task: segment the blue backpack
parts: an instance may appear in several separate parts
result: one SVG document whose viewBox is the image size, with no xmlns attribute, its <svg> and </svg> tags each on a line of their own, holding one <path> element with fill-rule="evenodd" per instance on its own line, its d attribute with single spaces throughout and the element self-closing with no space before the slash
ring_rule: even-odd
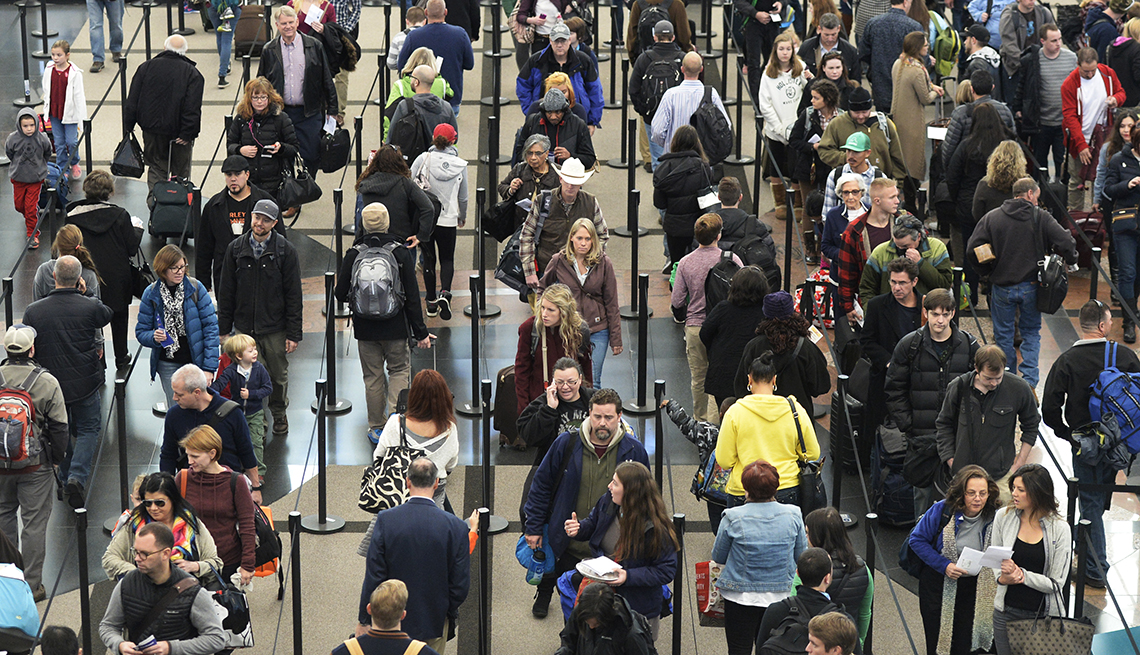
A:
<svg viewBox="0 0 1140 655">
<path fill-rule="evenodd" d="M 1089 410 L 1093 422 L 1102 422 L 1102 415 L 1109 413 L 1115 415 L 1120 431 L 1120 435 L 1130 453 L 1135 454 L 1140 453 L 1140 373 L 1126 373 L 1116 368 L 1116 354 L 1117 344 L 1113 342 L 1106 342 L 1105 351 L 1104 369 L 1090 388 Z"/>
<path fill-rule="evenodd" d="M 21 571 L 15 564 L 0 564 L 0 650 L 11 650 L 16 653 L 31 647 L 32 641 L 39 631 L 39 618 L 32 592 Z"/>
</svg>

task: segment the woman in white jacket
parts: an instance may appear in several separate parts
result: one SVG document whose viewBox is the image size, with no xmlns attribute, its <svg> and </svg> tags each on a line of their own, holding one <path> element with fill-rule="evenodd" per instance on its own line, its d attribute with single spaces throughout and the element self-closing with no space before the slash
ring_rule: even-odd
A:
<svg viewBox="0 0 1140 655">
<path fill-rule="evenodd" d="M 452 319 L 451 300 L 451 286 L 454 274 L 454 257 L 457 229 L 465 226 L 468 204 L 467 162 L 459 157 L 454 146 L 458 136 L 455 128 L 447 123 L 441 123 L 434 129 L 432 146 L 412 163 L 411 174 L 415 183 L 441 205 L 430 243 L 423 244 L 423 274 L 427 303 L 427 316 L 438 316 L 445 321 Z M 439 295 L 436 294 L 436 266 L 437 254 L 440 266 Z"/>
<path fill-rule="evenodd" d="M 82 73 L 79 67 L 70 63 L 70 43 L 62 39 L 54 42 L 50 53 L 54 65 L 45 68 L 42 83 L 42 96 L 44 111 L 50 122 L 56 153 L 56 161 L 62 173 L 67 173 L 70 166 L 70 179 L 75 180 L 81 176 L 81 169 L 78 163 L 78 134 L 80 125 L 87 119 L 87 111 Z"/>
<path fill-rule="evenodd" d="M 807 74 L 803 62 L 795 53 L 795 36 L 786 32 L 779 35 L 774 42 L 773 51 L 761 80 L 757 101 L 759 110 L 764 120 L 763 135 L 768 138 L 771 156 L 764 161 L 764 175 L 769 177 L 777 216 L 781 220 L 786 220 L 786 194 L 781 179 L 772 163 L 773 158 L 785 175 L 792 175 L 788 144 L 791 131 L 797 119 L 798 109 L 807 80 Z M 802 198 L 796 198 L 800 201 L 798 206 L 802 206 Z"/>
</svg>

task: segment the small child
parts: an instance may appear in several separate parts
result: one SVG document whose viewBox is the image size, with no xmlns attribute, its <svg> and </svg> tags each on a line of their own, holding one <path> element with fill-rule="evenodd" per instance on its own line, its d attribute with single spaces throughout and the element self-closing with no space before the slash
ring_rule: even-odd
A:
<svg viewBox="0 0 1140 655">
<path fill-rule="evenodd" d="M 15 209 L 24 216 L 29 243 L 28 248 L 35 249 L 39 247 L 39 232 L 37 228 L 38 205 L 41 187 L 48 174 L 48 162 L 52 155 L 52 145 L 50 140 L 39 131 L 36 113 L 32 108 L 25 107 L 19 111 L 17 118 L 17 129 L 6 138 L 5 153 L 10 161 L 9 173 L 14 189 L 14 201 Z"/>
<path fill-rule="evenodd" d="M 210 388 L 217 393 L 228 385 L 230 390 L 231 398 L 242 406 L 249 428 L 250 436 L 258 463 L 260 476 L 265 477 L 266 469 L 263 456 L 265 428 L 266 424 L 263 400 L 272 393 L 272 382 L 266 367 L 257 361 L 258 353 L 255 340 L 250 335 L 238 334 L 229 338 L 223 346 L 223 351 L 234 362 L 218 374 Z"/>
<path fill-rule="evenodd" d="M 80 68 L 70 63 L 70 43 L 62 39 L 53 43 L 50 54 L 54 65 L 45 68 L 42 83 L 45 114 L 50 122 L 56 153 L 56 162 L 63 174 L 69 174 L 71 180 L 76 180 L 83 174 L 78 162 L 79 158 L 77 146 L 80 126 L 87 117 L 87 111 L 82 74 Z"/>
<path fill-rule="evenodd" d="M 70 627 L 55 625 L 44 627 L 41 637 L 40 646 L 41 655 L 79 655 L 81 651 L 76 633 Z"/>
</svg>

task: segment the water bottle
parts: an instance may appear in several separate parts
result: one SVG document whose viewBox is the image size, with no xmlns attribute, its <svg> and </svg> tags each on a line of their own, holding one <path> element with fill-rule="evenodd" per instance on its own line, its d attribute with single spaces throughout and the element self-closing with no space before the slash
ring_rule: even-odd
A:
<svg viewBox="0 0 1140 655">
<path fill-rule="evenodd" d="M 532 551 L 532 562 L 527 572 L 527 581 L 529 584 L 536 585 L 540 584 L 544 576 L 547 567 L 546 560 L 546 551 L 540 548 Z"/>
</svg>

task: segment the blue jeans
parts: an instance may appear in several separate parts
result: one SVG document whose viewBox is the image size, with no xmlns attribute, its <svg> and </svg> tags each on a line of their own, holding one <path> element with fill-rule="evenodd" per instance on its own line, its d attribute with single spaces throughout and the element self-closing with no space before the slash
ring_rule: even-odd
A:
<svg viewBox="0 0 1140 655">
<path fill-rule="evenodd" d="M 659 158 L 664 154 L 664 146 L 655 142 L 652 137 L 652 127 L 651 122 L 645 122 L 645 127 L 647 135 L 649 138 L 649 147 L 651 158 L 651 168 L 655 171 L 658 165 Z"/>
<path fill-rule="evenodd" d="M 305 110 L 303 106 L 285 106 L 285 112 L 293 123 L 298 142 L 300 154 L 307 170 L 315 177 L 319 163 L 319 152 L 320 134 L 326 117 L 320 111 L 310 117 L 305 117 Z"/>
<path fill-rule="evenodd" d="M 173 374 L 183 365 L 172 362 L 166 361 L 160 359 L 157 363 L 157 375 L 164 392 L 168 409 L 174 406 L 173 392 L 172 387 L 172 380 Z"/>
<path fill-rule="evenodd" d="M 77 145 L 79 124 L 75 123 L 63 123 L 61 118 L 55 117 L 50 117 L 50 122 L 53 134 L 53 138 L 57 156 L 56 160 L 62 171 L 66 172 L 67 168 L 78 163 L 79 157 Z"/>
<path fill-rule="evenodd" d="M 1091 549 L 1087 560 L 1086 573 L 1090 578 L 1101 579 L 1102 577 L 1095 562 L 1098 558 L 1106 573 L 1109 568 L 1107 557 L 1103 515 L 1110 505 L 1111 493 L 1099 491 L 1080 491 L 1079 496 L 1080 518 L 1089 520 L 1091 524 L 1088 533 L 1091 540 Z M 1111 466 L 1104 462 L 1100 462 L 1094 468 L 1073 457 L 1074 474 L 1082 484 L 1114 484 L 1116 475 Z"/>
<path fill-rule="evenodd" d="M 1122 299 L 1122 303 L 1132 307 L 1135 299 L 1127 295 L 1134 293 L 1136 274 L 1137 250 L 1139 241 L 1137 232 L 1129 231 L 1112 233 L 1114 249 L 1117 261 L 1117 286 L 1126 297 Z"/>
<path fill-rule="evenodd" d="M 65 480 L 74 480 L 85 486 L 90 473 L 93 458 L 98 447 L 101 424 L 101 394 L 97 390 L 86 398 L 66 404 L 69 428 L 71 438 L 66 456 L 60 467 L 61 477 Z"/>
<path fill-rule="evenodd" d="M 233 31 L 223 31 L 218 28 L 222 22 L 214 6 L 210 5 L 207 9 L 207 14 L 211 23 L 215 26 L 216 43 L 219 56 L 219 66 L 218 73 L 219 77 L 225 77 L 230 73 L 232 53 Z M 233 8 L 234 17 L 230 21 L 231 28 L 236 25 L 242 9 L 238 6 Z"/>
<path fill-rule="evenodd" d="M 609 329 L 607 328 L 596 332 L 592 333 L 590 339 L 593 348 L 592 355 L 593 381 L 593 387 L 597 389 L 601 388 L 601 379 L 602 369 L 609 345 Z"/>
<path fill-rule="evenodd" d="M 88 10 L 90 42 L 93 61 L 100 62 L 105 61 L 103 26 L 103 14 L 105 8 L 111 41 L 110 47 L 112 52 L 121 52 L 123 44 L 123 34 L 122 25 L 125 0 L 86 0 Z"/>
<path fill-rule="evenodd" d="M 1036 306 L 1036 282 L 1028 281 L 1012 286 L 993 285 L 991 315 L 993 323 L 995 343 L 1006 353 L 1007 367 L 1011 371 L 1018 370 L 1025 381 L 1035 388 L 1039 380 L 1038 359 L 1040 348 L 1041 315 Z M 1014 347 L 1015 320 L 1019 326 L 1022 339 L 1021 349 L 1022 361 L 1019 367 L 1017 364 L 1017 352 Z M 1020 308 L 1020 320 L 1015 319 L 1018 308 Z"/>
</svg>

